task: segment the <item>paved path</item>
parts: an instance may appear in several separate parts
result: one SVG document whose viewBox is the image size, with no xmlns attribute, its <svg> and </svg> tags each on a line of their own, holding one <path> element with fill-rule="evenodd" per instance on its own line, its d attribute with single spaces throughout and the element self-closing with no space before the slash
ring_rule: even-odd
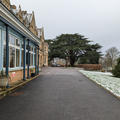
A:
<svg viewBox="0 0 120 120">
<path fill-rule="evenodd" d="M 33 81 L 32 81 L 25 86 L 21 88 L 17 91 L 17 94 L 13 94 L 5 98 L 0 101 L 0 120 L 120 120 L 120 101 L 113 96 L 109 94 L 104 90 L 96 85 L 86 78 L 75 69 L 53 68 L 45 68 L 41 74 L 41 76 Z"/>
</svg>

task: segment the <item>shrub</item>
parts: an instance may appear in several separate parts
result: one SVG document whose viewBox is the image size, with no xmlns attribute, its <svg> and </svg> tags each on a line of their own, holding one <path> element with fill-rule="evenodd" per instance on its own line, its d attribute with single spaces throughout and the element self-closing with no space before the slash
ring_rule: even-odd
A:
<svg viewBox="0 0 120 120">
<path fill-rule="evenodd" d="M 113 70 L 112 71 L 112 72 L 115 77 L 119 77 L 120 79 L 120 59 L 119 57 L 117 64 Z"/>
</svg>

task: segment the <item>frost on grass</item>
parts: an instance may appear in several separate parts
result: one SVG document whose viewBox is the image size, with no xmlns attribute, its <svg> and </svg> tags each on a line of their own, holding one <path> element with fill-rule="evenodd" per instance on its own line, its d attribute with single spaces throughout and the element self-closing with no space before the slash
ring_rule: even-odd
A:
<svg viewBox="0 0 120 120">
<path fill-rule="evenodd" d="M 80 70 L 81 74 L 82 73 L 89 78 L 98 84 L 102 86 L 117 96 L 120 97 L 120 78 L 113 77 L 111 73 L 107 73 L 97 72 L 90 71 Z"/>
</svg>

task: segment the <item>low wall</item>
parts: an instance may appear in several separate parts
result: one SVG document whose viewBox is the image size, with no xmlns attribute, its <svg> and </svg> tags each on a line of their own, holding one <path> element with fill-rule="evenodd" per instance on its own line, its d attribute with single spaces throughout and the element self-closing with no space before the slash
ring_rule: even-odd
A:
<svg viewBox="0 0 120 120">
<path fill-rule="evenodd" d="M 11 84 L 12 83 L 16 83 L 22 80 L 23 80 L 23 70 L 16 70 L 14 71 L 10 71 L 9 73 L 10 79 L 9 83 Z M 26 68 L 25 76 L 27 77 L 27 70 Z M 30 76 L 31 75 L 31 71 L 29 71 Z M 34 71 L 35 73 L 35 68 Z"/>
<path fill-rule="evenodd" d="M 82 69 L 89 70 L 101 70 L 102 69 L 102 65 L 100 64 L 78 64 L 80 65 L 75 65 L 75 67 L 84 68 Z"/>
</svg>

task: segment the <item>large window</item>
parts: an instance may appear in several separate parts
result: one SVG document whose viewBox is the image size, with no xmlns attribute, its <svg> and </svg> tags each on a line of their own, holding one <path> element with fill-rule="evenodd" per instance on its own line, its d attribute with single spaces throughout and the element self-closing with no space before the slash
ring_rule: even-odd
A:
<svg viewBox="0 0 120 120">
<path fill-rule="evenodd" d="M 36 61 L 36 65 L 38 65 L 38 59 L 39 57 L 38 52 L 38 48 L 37 51 L 37 56 Z"/>
<path fill-rule="evenodd" d="M 26 65 L 28 65 L 28 51 L 29 47 L 28 49 L 29 45 L 28 47 L 28 42 L 26 42 Z"/>
<path fill-rule="evenodd" d="M 16 68 L 23 67 L 24 51 L 23 45 L 23 41 L 18 38 L 20 37 L 15 37 L 14 35 L 10 34 L 9 35 L 9 67 L 12 68 Z M 31 42 L 30 44 L 30 66 L 34 66 L 35 65 L 34 62 L 35 51 L 33 50 L 35 49 L 33 44 Z M 4 67 L 6 67 L 6 34 L 4 34 L 4 40 L 5 38 L 4 43 Z M 26 41 L 26 65 L 28 65 L 28 45 Z"/>
<path fill-rule="evenodd" d="M 24 54 L 24 50 L 22 50 L 21 55 L 22 53 L 21 58 L 21 66 L 23 66 Z"/>
<path fill-rule="evenodd" d="M 6 33 L 7 32 L 3 31 L 3 42 L 4 46 L 3 44 L 4 48 L 4 52 L 3 61 L 3 67 L 6 67 Z"/>
<path fill-rule="evenodd" d="M 18 49 L 16 49 L 16 67 L 19 67 L 20 65 L 20 50 Z"/>
<path fill-rule="evenodd" d="M 36 54 L 34 51 L 34 66 L 36 61 L 36 65 L 38 65 L 38 55 L 39 57 L 38 53 L 38 49 L 36 49 Z M 35 49 L 34 50 L 35 52 Z"/>
<path fill-rule="evenodd" d="M 9 57 L 10 61 L 10 68 L 14 68 L 15 66 L 15 48 L 10 46 L 9 51 L 10 55 L 9 53 L 10 59 Z"/>
<path fill-rule="evenodd" d="M 26 65 L 28 65 L 28 59 L 29 61 L 30 62 L 30 66 L 34 66 L 35 64 L 34 63 L 35 53 L 33 45 L 31 44 L 28 46 L 28 44 L 26 44 Z M 30 49 L 29 54 L 30 59 L 29 60 L 28 58 L 28 47 L 31 47 L 29 49 Z"/>
<path fill-rule="evenodd" d="M 22 46 L 21 51 L 21 66 L 23 66 L 24 53 L 24 49 L 23 40 L 22 42 L 21 45 L 22 43 L 21 48 Z"/>
<path fill-rule="evenodd" d="M 10 68 L 20 67 L 20 46 L 21 42 L 20 39 L 16 38 L 16 37 L 10 34 L 9 35 L 9 56 L 10 60 L 9 58 Z"/>
<path fill-rule="evenodd" d="M 34 51 L 34 47 L 32 46 L 30 46 L 30 66 L 34 66 L 33 60 L 34 62 L 34 53 L 35 55 Z"/>
<path fill-rule="evenodd" d="M 35 47 L 34 49 L 34 64 L 35 66 L 36 58 Z"/>
</svg>

